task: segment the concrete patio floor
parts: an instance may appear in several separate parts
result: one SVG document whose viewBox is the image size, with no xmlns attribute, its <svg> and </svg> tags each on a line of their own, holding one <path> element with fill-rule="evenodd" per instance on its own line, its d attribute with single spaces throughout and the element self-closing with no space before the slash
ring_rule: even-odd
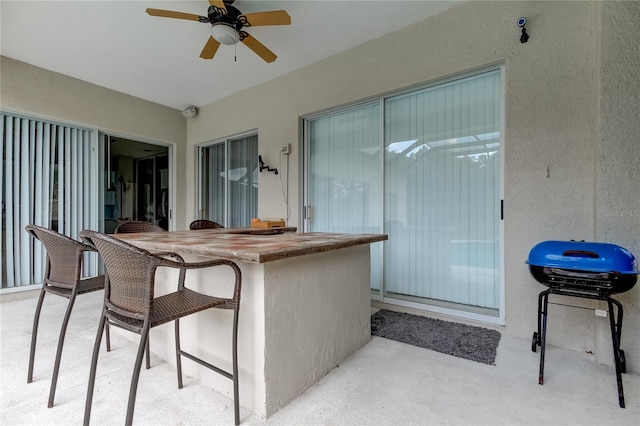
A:
<svg viewBox="0 0 640 426">
<path fill-rule="evenodd" d="M 623 374 L 626 410 L 618 407 L 614 367 L 595 363 L 592 354 L 552 347 L 547 348 L 544 387 L 537 384 L 539 353 L 530 352 L 531 341 L 502 335 L 494 365 L 481 364 L 377 337 L 300 396 L 267 420 L 262 420 L 241 408 L 241 424 L 292 425 L 632 425 L 640 425 L 640 375 Z M 82 423 L 90 358 L 103 295 L 99 292 L 77 298 L 66 337 L 54 408 L 47 408 L 47 400 L 60 322 L 66 305 L 65 299 L 48 295 L 42 312 L 33 383 L 26 384 L 28 356 L 35 298 L 7 301 L 0 304 L 1 350 L 0 367 L 0 425 L 73 425 Z M 134 422 L 139 425 L 233 425 L 233 402 L 187 376 L 182 390 L 177 389 L 175 370 L 162 359 L 152 356 L 152 368 L 141 372 Z M 114 332 L 112 336 L 112 352 L 101 352 L 91 421 L 93 425 L 118 425 L 124 422 L 131 371 L 137 344 Z"/>
</svg>

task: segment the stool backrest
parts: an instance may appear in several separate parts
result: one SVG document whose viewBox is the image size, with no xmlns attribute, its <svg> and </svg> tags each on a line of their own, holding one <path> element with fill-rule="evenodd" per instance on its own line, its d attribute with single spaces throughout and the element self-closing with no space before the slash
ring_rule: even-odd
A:
<svg viewBox="0 0 640 426">
<path fill-rule="evenodd" d="M 57 232 L 50 229 L 34 225 L 28 225 L 24 228 L 28 233 L 43 244 L 46 251 L 47 261 L 44 280 L 61 287 L 66 287 L 70 288 L 76 286 L 81 277 L 81 271 L 84 251 L 96 251 L 89 246 Z"/>
<path fill-rule="evenodd" d="M 202 220 L 196 220 L 190 223 L 189 230 L 206 229 L 213 229 L 224 228 L 224 226 L 223 226 L 218 223 L 217 222 L 204 219 L 200 219 Z"/>
<path fill-rule="evenodd" d="M 79 233 L 83 239 L 96 248 L 103 260 L 105 267 L 107 279 L 105 285 L 105 303 L 115 311 L 132 318 L 143 319 L 145 313 L 149 312 L 154 295 L 153 292 L 156 268 L 164 261 L 161 257 L 155 256 L 147 251 L 108 235 L 94 231 L 84 230 Z"/>
<path fill-rule="evenodd" d="M 120 224 L 115 228 L 114 232 L 115 234 L 130 233 L 155 232 L 165 232 L 167 231 L 163 228 L 150 222 L 142 221 L 130 221 L 128 222 L 124 222 Z"/>
</svg>

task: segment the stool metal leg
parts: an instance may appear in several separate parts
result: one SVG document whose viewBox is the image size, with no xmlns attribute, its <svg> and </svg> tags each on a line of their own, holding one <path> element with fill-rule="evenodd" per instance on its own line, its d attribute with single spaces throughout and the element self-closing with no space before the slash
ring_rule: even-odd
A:
<svg viewBox="0 0 640 426">
<path fill-rule="evenodd" d="M 234 311 L 234 315 L 232 351 L 233 364 L 232 369 L 233 376 L 234 396 L 234 410 L 235 426 L 237 426 L 240 424 L 239 401 L 239 388 L 238 365 L 237 348 L 238 320 L 238 316 L 239 312 L 237 306 Z"/>
<path fill-rule="evenodd" d="M 63 345 L 68 324 L 77 294 L 75 288 L 70 297 L 61 328 L 56 354 L 48 402 L 48 406 L 49 408 L 53 407 L 58 376 L 62 353 Z"/>
<path fill-rule="evenodd" d="M 91 408 L 95 384 L 97 365 L 102 336 L 107 320 L 103 313 L 103 314 L 100 320 L 95 341 L 90 370 L 90 374 L 88 384 L 87 394 L 86 398 L 83 425 L 88 426 L 90 421 Z"/>
<path fill-rule="evenodd" d="M 145 324 L 141 333 L 141 339 L 136 358 L 130 387 L 127 410 L 125 424 L 127 426 L 131 426 L 134 413 L 137 390 L 142 363 L 145 353 L 145 349 L 148 348 L 149 328 L 149 324 Z"/>
<path fill-rule="evenodd" d="M 111 352 L 110 337 L 109 325 L 108 322 L 105 326 L 106 342 L 106 348 L 107 352 Z"/>
<path fill-rule="evenodd" d="M 35 354 L 37 335 L 39 320 L 40 315 L 46 291 L 45 291 L 43 283 L 43 287 L 39 296 L 33 323 L 31 344 L 29 360 L 28 368 L 28 372 L 27 383 L 31 383 L 33 380 L 33 371 Z"/>
<path fill-rule="evenodd" d="M 176 362 L 177 374 L 178 384 L 178 388 L 181 389 L 183 388 L 182 372 L 181 357 L 180 336 L 179 327 L 179 319 L 174 320 L 175 330 L 175 340 Z"/>
<path fill-rule="evenodd" d="M 146 347 L 146 363 L 145 365 L 146 369 L 150 369 L 150 345 L 149 340 L 147 340 Z"/>
</svg>

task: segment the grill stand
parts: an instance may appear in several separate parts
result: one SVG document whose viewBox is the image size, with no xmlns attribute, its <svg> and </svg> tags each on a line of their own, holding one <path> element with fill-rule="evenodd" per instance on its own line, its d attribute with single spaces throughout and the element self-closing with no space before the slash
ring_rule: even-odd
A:
<svg viewBox="0 0 640 426">
<path fill-rule="evenodd" d="M 552 287 L 540 293 L 538 299 L 538 331 L 533 333 L 532 350 L 535 353 L 537 345 L 541 347 L 540 359 L 539 384 L 542 385 L 544 376 L 545 346 L 547 322 L 548 304 L 548 300 L 549 294 L 553 294 L 607 301 L 608 307 L 608 311 L 610 322 L 616 374 L 619 403 L 620 408 L 625 408 L 624 396 L 622 378 L 621 374 L 626 372 L 626 363 L 624 353 L 620 348 L 621 333 L 622 329 L 623 309 L 621 303 L 610 297 L 608 293 L 586 293 L 570 291 Z M 617 318 L 614 318 L 614 304 L 617 308 Z"/>
</svg>

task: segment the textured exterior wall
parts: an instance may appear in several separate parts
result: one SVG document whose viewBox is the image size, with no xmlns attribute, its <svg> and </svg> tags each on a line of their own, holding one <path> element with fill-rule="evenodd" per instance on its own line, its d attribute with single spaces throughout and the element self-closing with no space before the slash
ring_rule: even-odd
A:
<svg viewBox="0 0 640 426">
<path fill-rule="evenodd" d="M 459 4 L 434 17 L 272 81 L 202 108 L 198 117 L 188 122 L 188 151 L 200 143 L 254 129 L 259 131 L 259 151 L 266 163 L 283 170 L 285 164 L 278 164 L 280 146 L 285 143 L 293 145 L 290 160 L 290 225 L 299 226 L 300 116 L 496 64 L 505 65 L 504 199 L 506 216 L 504 221 L 506 316 L 505 332 L 529 339 L 536 327 L 537 294 L 546 288 L 532 279 L 524 262 L 533 244 L 548 239 L 600 240 L 630 246 L 638 257 L 637 218 L 618 219 L 604 216 L 606 209 L 637 209 L 638 151 L 637 136 L 638 107 L 628 86 L 638 86 L 636 33 L 638 2 L 483 2 Z M 593 352 L 603 362 L 612 363 L 610 338 L 593 311 L 553 306 L 550 313 L 548 343 Z M 284 217 L 286 213 L 280 182 L 286 175 L 260 174 L 259 212 L 262 217 Z M 622 332 L 629 371 L 640 371 L 640 345 L 631 325 Z M 638 288 L 624 295 L 625 317 L 638 319 Z M 521 16 L 527 17 L 528 43 L 521 44 L 516 19 Z M 598 303 L 577 299 L 568 302 L 594 308 Z M 194 155 L 187 156 L 188 169 L 193 167 Z M 620 186 L 615 176 L 624 177 L 626 183 Z M 188 215 L 195 216 L 191 206 Z"/>
<path fill-rule="evenodd" d="M 598 157 L 596 163 L 596 239 L 600 241 L 613 241 L 630 250 L 636 257 L 640 259 L 640 47 L 638 43 L 637 30 L 640 26 L 640 2 L 602 2 L 602 29 L 600 75 L 601 93 L 600 106 L 600 133 L 598 143 Z M 621 341 L 627 360 L 627 367 L 636 372 L 640 371 L 640 335 L 636 327 L 640 322 L 640 282 L 630 291 L 615 297 L 624 305 L 623 335 Z M 610 345 L 608 322 L 603 319 L 596 322 L 596 338 L 604 345 Z M 611 350 L 605 352 L 602 358 L 612 359 Z"/>
<path fill-rule="evenodd" d="M 0 57 L 0 106 L 4 111 L 23 114 L 70 124 L 74 124 L 140 140 L 172 143 L 176 145 L 175 154 L 177 164 L 185 164 L 186 122 L 180 111 L 137 98 L 64 75 L 52 72 L 6 57 Z M 176 191 L 176 229 L 185 229 L 184 218 L 184 191 Z M 185 171 L 183 167 L 177 167 L 177 186 L 184 189 L 185 181 Z"/>
</svg>

